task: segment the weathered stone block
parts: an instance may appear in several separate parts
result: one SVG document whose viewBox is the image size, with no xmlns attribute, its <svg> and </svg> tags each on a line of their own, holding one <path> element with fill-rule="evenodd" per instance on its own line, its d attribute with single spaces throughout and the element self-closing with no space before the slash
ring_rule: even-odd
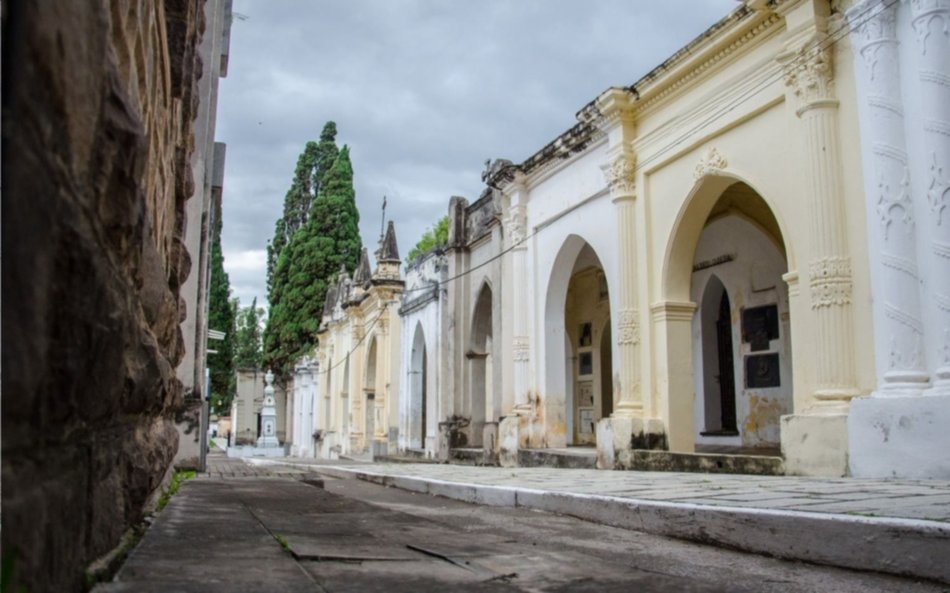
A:
<svg viewBox="0 0 950 593">
<path fill-rule="evenodd" d="M 781 419 L 781 444 L 787 475 L 835 476 L 846 476 L 848 465 L 848 429 L 847 414 L 820 415 L 785 415 Z"/>
</svg>

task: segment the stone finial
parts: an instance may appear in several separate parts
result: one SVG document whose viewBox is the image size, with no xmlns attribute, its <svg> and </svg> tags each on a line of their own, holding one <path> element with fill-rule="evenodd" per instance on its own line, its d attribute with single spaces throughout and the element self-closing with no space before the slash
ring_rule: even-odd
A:
<svg viewBox="0 0 950 593">
<path fill-rule="evenodd" d="M 353 279 L 354 285 L 361 287 L 370 281 L 371 277 L 371 271 L 367 248 L 363 246 L 360 262 L 354 275 Z"/>
<path fill-rule="evenodd" d="M 392 262 L 399 263 L 400 260 L 393 221 L 389 220 L 385 236 L 381 242 L 377 255 L 378 263 L 387 262 Z"/>
</svg>

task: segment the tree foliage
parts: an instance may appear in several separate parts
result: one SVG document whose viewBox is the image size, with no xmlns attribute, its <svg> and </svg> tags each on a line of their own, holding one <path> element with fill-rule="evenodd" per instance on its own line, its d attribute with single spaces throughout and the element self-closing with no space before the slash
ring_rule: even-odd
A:
<svg viewBox="0 0 950 593">
<path fill-rule="evenodd" d="M 211 269 L 208 308 L 208 328 L 226 333 L 225 340 L 209 340 L 207 349 L 216 351 L 207 355 L 207 365 L 210 374 L 211 386 L 210 398 L 212 409 L 217 412 L 229 410 L 235 391 L 235 377 L 233 365 L 234 311 L 230 298 L 230 288 L 229 279 L 223 265 L 224 260 L 220 243 L 220 216 L 213 232 L 211 244 Z"/>
<path fill-rule="evenodd" d="M 234 369 L 260 369 L 262 365 L 262 326 L 261 321 L 265 311 L 257 306 L 256 297 L 249 307 L 240 307 L 238 302 L 234 300 L 235 310 Z"/>
<path fill-rule="evenodd" d="M 410 264 L 436 247 L 443 247 L 448 241 L 449 217 L 447 215 L 442 218 L 431 228 L 427 229 L 416 245 L 408 252 L 406 262 Z"/>
<path fill-rule="evenodd" d="M 290 375 L 294 361 L 312 349 L 316 343 L 316 332 L 320 322 L 327 289 L 332 276 L 339 271 L 341 263 L 350 273 L 357 267 L 362 246 L 358 225 L 359 219 L 353 186 L 353 173 L 348 147 L 344 146 L 322 179 L 319 193 L 314 200 L 306 224 L 295 233 L 277 260 L 271 296 L 269 317 L 264 339 L 264 362 L 282 376 Z"/>
<path fill-rule="evenodd" d="M 326 122 L 321 134 L 319 142 L 309 141 L 298 158 L 291 186 L 285 196 L 282 217 L 276 221 L 274 235 L 267 247 L 267 281 L 268 295 L 273 290 L 274 276 L 280 255 L 297 231 L 306 224 L 314 199 L 319 193 L 324 177 L 336 158 L 339 151 L 335 142 L 337 131 L 335 122 Z"/>
</svg>

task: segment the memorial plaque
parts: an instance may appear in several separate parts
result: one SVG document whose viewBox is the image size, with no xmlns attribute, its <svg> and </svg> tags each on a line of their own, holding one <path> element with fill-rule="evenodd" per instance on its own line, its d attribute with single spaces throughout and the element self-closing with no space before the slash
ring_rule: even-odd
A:
<svg viewBox="0 0 950 593">
<path fill-rule="evenodd" d="M 591 407 L 594 405 L 593 390 L 593 381 L 583 381 L 578 383 L 578 403 L 579 407 Z"/>
<path fill-rule="evenodd" d="M 778 313 L 777 305 L 769 305 L 744 309 L 742 315 L 742 341 L 750 344 L 752 352 L 768 350 L 770 340 L 777 339 L 779 335 Z"/>
<path fill-rule="evenodd" d="M 746 356 L 746 388 L 760 388 L 781 387 L 778 352 L 769 354 L 763 354 Z"/>
<path fill-rule="evenodd" d="M 580 410 L 580 422 L 579 433 L 584 434 L 594 434 L 594 410 L 590 409 Z"/>
<path fill-rule="evenodd" d="M 593 373 L 592 352 L 584 352 L 579 354 L 579 375 L 592 375 Z"/>
</svg>

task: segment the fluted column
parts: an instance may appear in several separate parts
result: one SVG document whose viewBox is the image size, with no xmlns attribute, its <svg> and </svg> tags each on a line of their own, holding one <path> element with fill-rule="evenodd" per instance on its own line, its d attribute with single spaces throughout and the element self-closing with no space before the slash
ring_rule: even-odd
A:
<svg viewBox="0 0 950 593">
<path fill-rule="evenodd" d="M 515 202 L 510 206 L 505 223 L 505 227 L 511 252 L 512 272 L 512 303 L 513 307 L 512 324 L 512 353 L 513 361 L 514 405 L 515 413 L 522 415 L 529 415 L 531 407 L 528 401 L 529 379 L 530 345 L 529 338 L 530 330 L 528 323 L 530 316 L 527 305 L 527 246 L 525 241 L 526 233 L 526 209 L 524 195 L 526 191 L 522 182 L 515 180 Z"/>
<path fill-rule="evenodd" d="M 913 107 L 919 109 L 922 126 L 921 144 L 923 160 L 919 171 L 924 179 L 922 195 L 918 195 L 917 199 L 926 201 L 922 209 L 927 212 L 920 249 L 925 267 L 924 289 L 926 342 L 932 353 L 931 363 L 933 386 L 927 395 L 950 395 L 950 0 L 915 0 L 910 3 L 912 25 L 916 39 L 916 61 L 919 80 L 919 103 Z"/>
<path fill-rule="evenodd" d="M 923 348 L 923 327 L 919 294 L 920 279 L 917 261 L 917 230 L 912 199 L 907 146 L 904 129 L 905 121 L 901 95 L 901 80 L 896 29 L 897 3 L 883 3 L 878 0 L 864 0 L 847 11 L 855 59 L 855 71 L 864 89 L 860 95 L 863 139 L 870 166 L 866 172 L 865 194 L 869 216 L 868 236 L 871 252 L 876 346 L 879 378 L 876 396 L 919 394 L 929 383 Z"/>
<path fill-rule="evenodd" d="M 617 289 L 617 342 L 619 357 L 619 399 L 615 406 L 613 416 L 638 418 L 643 416 L 643 404 L 640 386 L 639 352 L 640 338 L 637 284 L 637 227 L 636 204 L 636 161 L 632 152 L 623 149 L 616 151 L 608 165 L 603 168 L 615 208 L 617 227 L 618 266 Z"/>
<path fill-rule="evenodd" d="M 823 34 L 810 39 L 796 50 L 788 52 L 779 58 L 784 68 L 785 83 L 802 125 L 806 156 L 807 195 L 803 196 L 809 213 L 809 241 L 811 245 L 811 258 L 809 262 L 809 279 L 815 338 L 813 362 L 817 387 L 813 395 L 814 401 L 813 412 L 840 413 L 846 411 L 850 399 L 857 394 L 853 348 L 852 271 L 848 247 L 840 173 L 841 167 L 838 140 L 838 102 L 834 96 L 832 54 L 828 51 L 829 41 Z"/>
</svg>

